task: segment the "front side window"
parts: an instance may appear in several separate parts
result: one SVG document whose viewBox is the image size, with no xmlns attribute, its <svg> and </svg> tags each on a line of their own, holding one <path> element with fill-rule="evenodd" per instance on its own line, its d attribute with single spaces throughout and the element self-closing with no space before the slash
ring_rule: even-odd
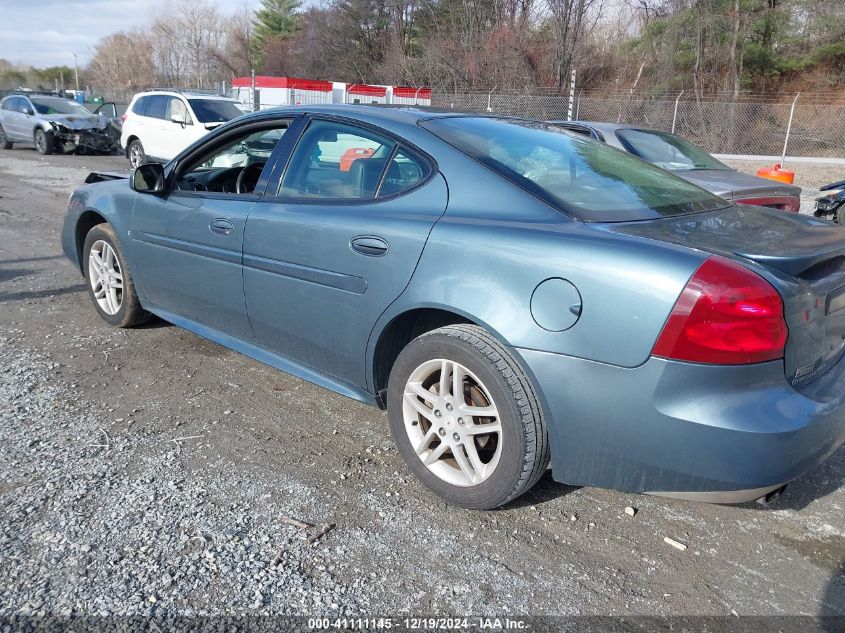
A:
<svg viewBox="0 0 845 633">
<path fill-rule="evenodd" d="M 331 121 L 314 120 L 307 128 L 292 155 L 280 187 L 279 195 L 285 197 L 327 199 L 370 199 L 375 196 L 395 146 L 393 141 L 364 129 Z"/>
<path fill-rule="evenodd" d="M 165 119 L 172 122 L 174 115 L 179 120 L 189 125 L 193 123 L 184 103 L 181 99 L 175 97 L 171 97 L 168 102 L 168 105 L 165 114 Z"/>
<path fill-rule="evenodd" d="M 89 116 L 90 112 L 81 105 L 75 102 L 56 97 L 32 97 L 30 100 L 38 113 L 43 115 L 62 114 L 82 116 Z"/>
<path fill-rule="evenodd" d="M 273 127 L 249 131 L 230 139 L 221 146 L 216 147 L 179 170 L 176 179 L 176 188 L 183 191 L 195 191 L 234 194 L 248 194 L 253 193 L 262 172 L 272 153 L 289 126 L 289 121 L 276 122 Z"/>
<path fill-rule="evenodd" d="M 220 99 L 189 99 L 190 104 L 198 121 L 203 124 L 208 123 L 219 123 L 226 122 L 243 114 L 234 102 Z"/>
<path fill-rule="evenodd" d="M 571 135 L 553 125 L 523 120 L 468 116 L 429 119 L 422 126 L 514 184 L 584 221 L 628 221 L 706 211 L 724 207 L 728 204 L 720 198 L 666 171 L 595 140 Z"/>
<path fill-rule="evenodd" d="M 713 157 L 702 149 L 675 135 L 656 131 L 629 129 L 622 129 L 615 133 L 627 150 L 639 157 L 664 169 L 675 171 L 704 170 L 729 170 L 730 168 Z"/>
</svg>

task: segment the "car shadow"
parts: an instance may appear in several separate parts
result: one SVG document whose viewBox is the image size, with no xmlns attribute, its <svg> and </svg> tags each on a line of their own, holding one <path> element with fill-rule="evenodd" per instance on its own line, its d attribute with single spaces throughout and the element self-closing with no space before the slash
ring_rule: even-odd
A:
<svg viewBox="0 0 845 633">
<path fill-rule="evenodd" d="M 34 270 L 21 268 L 0 268 L 0 283 L 14 279 L 31 275 L 38 272 Z"/>
<path fill-rule="evenodd" d="M 22 300 L 38 299 L 51 297 L 85 291 L 86 287 L 82 284 L 76 284 L 56 289 L 48 289 L 33 291 L 21 291 L 4 293 L 0 293 L 0 303 Z"/>
<path fill-rule="evenodd" d="M 546 503 L 571 493 L 583 487 L 565 484 L 555 481 L 552 477 L 552 473 L 551 469 L 547 469 L 532 489 L 525 494 L 521 496 L 502 507 L 503 510 L 516 509 Z"/>
<path fill-rule="evenodd" d="M 14 259 L 0 260 L 0 266 L 10 264 L 15 264 L 35 262 L 56 260 L 65 258 L 60 254 L 58 255 L 49 256 L 26 258 L 18 258 Z"/>
</svg>

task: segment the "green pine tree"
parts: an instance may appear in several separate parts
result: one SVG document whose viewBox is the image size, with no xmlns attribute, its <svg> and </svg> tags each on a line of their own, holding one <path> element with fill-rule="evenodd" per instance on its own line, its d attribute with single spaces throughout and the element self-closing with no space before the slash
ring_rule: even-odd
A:
<svg viewBox="0 0 845 633">
<path fill-rule="evenodd" d="M 297 11 L 301 5 L 300 0 L 262 0 L 261 7 L 256 12 L 256 25 L 255 36 L 259 47 L 267 38 L 280 37 L 288 37 L 296 31 L 298 19 Z"/>
</svg>

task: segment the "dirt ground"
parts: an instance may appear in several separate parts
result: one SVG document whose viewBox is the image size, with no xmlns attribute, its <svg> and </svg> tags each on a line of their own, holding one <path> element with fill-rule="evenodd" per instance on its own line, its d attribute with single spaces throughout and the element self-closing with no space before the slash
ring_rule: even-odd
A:
<svg viewBox="0 0 845 633">
<path fill-rule="evenodd" d="M 43 613 L 145 614 L 154 613 L 338 614 L 753 615 L 845 615 L 845 449 L 795 482 L 774 505 L 714 506 L 555 483 L 548 473 L 531 493 L 498 512 L 472 512 L 450 507 L 426 491 L 410 475 L 393 446 L 384 413 L 313 386 L 161 321 L 136 330 L 115 330 L 97 318 L 78 272 L 62 256 L 58 239 L 69 193 L 91 169 L 126 169 L 123 157 L 40 156 L 28 148 L 0 153 L 0 398 L 0 542 L 0 615 Z M 284 517 L 334 528 L 311 545 Z M 663 542 L 666 536 L 688 545 L 683 552 Z M 638 509 L 633 518 L 624 513 L 626 505 Z"/>
</svg>

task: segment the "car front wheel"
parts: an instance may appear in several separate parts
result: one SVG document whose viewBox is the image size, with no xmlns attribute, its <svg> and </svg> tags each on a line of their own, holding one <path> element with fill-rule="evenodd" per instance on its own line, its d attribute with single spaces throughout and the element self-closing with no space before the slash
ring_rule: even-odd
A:
<svg viewBox="0 0 845 633">
<path fill-rule="evenodd" d="M 124 328 L 139 325 L 149 320 L 150 316 L 141 306 L 134 288 L 132 277 L 112 227 L 107 224 L 99 224 L 92 228 L 86 238 L 83 250 L 84 273 L 87 281 L 89 294 L 100 316 L 111 325 Z"/>
<path fill-rule="evenodd" d="M 483 328 L 473 325 L 453 325 L 434 330 L 415 339 L 403 349 L 391 371 L 388 388 L 388 410 L 391 429 L 400 452 L 409 467 L 426 486 L 452 503 L 469 509 L 491 509 L 502 505 L 528 491 L 545 471 L 549 460 L 547 436 L 539 404 L 530 381 L 512 354 Z"/>
<path fill-rule="evenodd" d="M 35 130 L 34 137 L 35 147 L 39 154 L 46 155 L 52 154 L 54 151 L 54 140 L 52 134 L 45 132 L 43 129 L 39 128 Z"/>
</svg>

